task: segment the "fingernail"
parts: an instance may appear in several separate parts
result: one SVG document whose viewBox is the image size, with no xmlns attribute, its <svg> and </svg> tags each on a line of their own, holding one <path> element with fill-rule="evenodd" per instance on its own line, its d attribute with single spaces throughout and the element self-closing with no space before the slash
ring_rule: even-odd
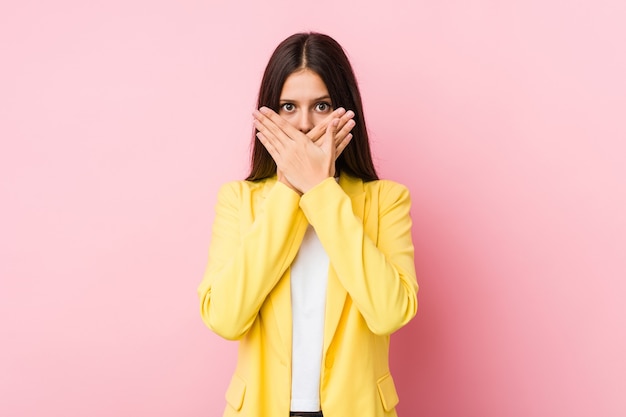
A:
<svg viewBox="0 0 626 417">
<path fill-rule="evenodd" d="M 345 114 L 346 112 L 346 110 L 342 107 L 341 107 L 337 109 L 337 112 L 339 116 L 341 116 Z"/>
<path fill-rule="evenodd" d="M 267 107 L 264 106 L 259 109 L 259 112 L 263 114 L 267 114 L 269 110 Z"/>
<path fill-rule="evenodd" d="M 346 113 L 346 117 L 347 116 L 351 118 L 355 116 L 355 113 L 351 110 L 350 110 Z"/>
</svg>

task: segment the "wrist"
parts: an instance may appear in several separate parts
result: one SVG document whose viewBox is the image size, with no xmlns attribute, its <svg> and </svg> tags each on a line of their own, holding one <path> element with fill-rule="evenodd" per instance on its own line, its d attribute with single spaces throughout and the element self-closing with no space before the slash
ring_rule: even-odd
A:
<svg viewBox="0 0 626 417">
<path fill-rule="evenodd" d="M 304 194 L 320 185 L 322 183 L 330 178 L 334 178 L 333 177 L 329 175 L 324 177 L 320 177 L 313 181 L 309 182 L 303 186 L 301 190 L 302 194 Z"/>
<path fill-rule="evenodd" d="M 277 171 L 277 181 L 281 183 L 289 188 L 300 196 L 302 195 L 302 192 L 290 183 L 283 174 L 279 171 L 278 173 Z"/>
</svg>

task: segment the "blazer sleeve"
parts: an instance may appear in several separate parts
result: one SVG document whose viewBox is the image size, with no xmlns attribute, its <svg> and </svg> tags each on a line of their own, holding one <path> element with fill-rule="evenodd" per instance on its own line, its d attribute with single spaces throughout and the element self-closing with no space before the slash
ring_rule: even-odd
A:
<svg viewBox="0 0 626 417">
<path fill-rule="evenodd" d="M 378 210 L 378 235 L 376 243 L 366 233 L 362 221 L 353 213 L 351 199 L 333 179 L 329 177 L 301 197 L 300 205 L 309 222 L 314 228 L 327 253 L 339 280 L 347 291 L 372 332 L 379 335 L 390 334 L 404 325 L 415 316 L 418 307 L 417 298 L 418 287 L 414 263 L 414 249 L 411 236 L 410 197 L 406 187 L 390 181 L 380 181 L 378 192 L 379 207 L 371 207 L 370 210 Z"/>
<path fill-rule="evenodd" d="M 306 229 L 307 221 L 299 207 L 299 195 L 283 184 L 278 182 L 272 187 L 250 227 L 242 227 L 242 217 L 244 212 L 250 212 L 251 199 L 249 185 L 243 182 L 233 182 L 225 185 L 219 191 L 213 224 L 208 263 L 204 277 L 198 289 L 201 314 L 204 323 L 217 334 L 229 340 L 234 340 L 243 336 L 251 326 L 267 296 L 280 279 L 297 253 Z"/>
</svg>

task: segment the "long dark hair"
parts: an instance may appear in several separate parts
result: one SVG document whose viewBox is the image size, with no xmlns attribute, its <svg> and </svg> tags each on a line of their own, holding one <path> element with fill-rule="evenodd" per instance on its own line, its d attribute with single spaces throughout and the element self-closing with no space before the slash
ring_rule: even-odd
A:
<svg viewBox="0 0 626 417">
<path fill-rule="evenodd" d="M 285 80 L 295 71 L 306 68 L 318 74 L 326 85 L 334 108 L 342 107 L 355 113 L 354 119 L 356 124 L 352 130 L 353 138 L 336 161 L 336 170 L 361 179 L 366 182 L 378 179 L 372 159 L 360 94 L 354 72 L 342 47 L 333 39 L 327 35 L 316 33 L 298 33 L 289 37 L 279 44 L 270 59 L 264 73 L 258 97 L 257 108 L 265 106 L 278 112 L 280 96 Z M 273 176 L 276 172 L 276 164 L 261 142 L 253 134 L 253 143 L 250 173 L 246 180 L 256 181 Z"/>
</svg>

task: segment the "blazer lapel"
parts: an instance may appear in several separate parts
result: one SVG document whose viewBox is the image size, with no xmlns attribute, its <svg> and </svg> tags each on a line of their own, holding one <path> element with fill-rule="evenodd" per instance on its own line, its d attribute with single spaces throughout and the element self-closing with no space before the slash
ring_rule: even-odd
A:
<svg viewBox="0 0 626 417">
<path fill-rule="evenodd" d="M 340 282 L 332 266 L 329 269 L 325 314 L 324 347 L 323 353 L 325 355 L 337 329 L 346 300 L 347 292 Z M 353 178 L 346 175 L 341 175 L 339 181 L 341 187 L 351 199 L 353 213 L 360 219 L 364 219 L 365 203 L 365 193 L 363 183 L 360 179 Z"/>
</svg>

